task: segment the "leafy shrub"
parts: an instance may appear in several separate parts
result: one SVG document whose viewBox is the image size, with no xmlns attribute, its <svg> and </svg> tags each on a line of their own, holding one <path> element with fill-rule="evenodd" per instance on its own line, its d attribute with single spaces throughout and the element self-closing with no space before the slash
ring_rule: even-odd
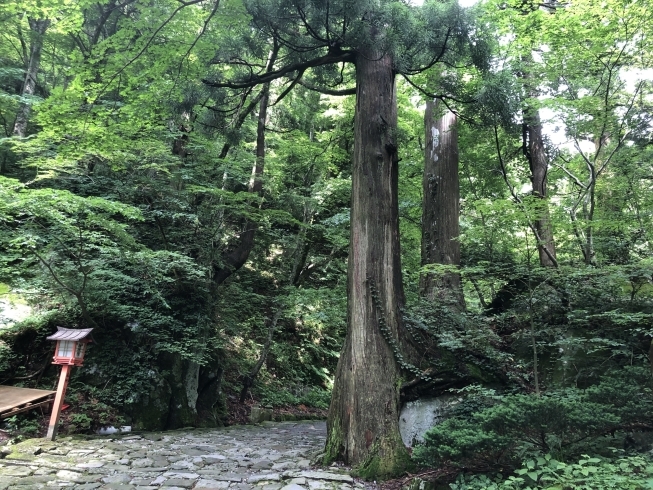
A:
<svg viewBox="0 0 653 490">
<path fill-rule="evenodd" d="M 4 341 L 0 340 L 0 372 L 7 370 L 10 366 L 10 361 L 14 356 L 14 355 L 9 345 Z"/>
<path fill-rule="evenodd" d="M 599 490 L 610 489 L 631 490 L 648 489 L 653 486 L 653 461 L 643 456 L 633 456 L 610 459 L 593 458 L 585 455 L 578 461 L 571 463 L 565 463 L 555 460 L 550 454 L 523 462 L 522 467 L 506 478 L 499 474 L 492 478 L 487 475 L 460 475 L 455 483 L 450 484 L 451 490 L 523 490 L 532 489 Z"/>
<path fill-rule="evenodd" d="M 41 428 L 39 421 L 35 413 L 24 413 L 22 414 L 15 415 L 4 420 L 7 428 L 17 441 L 21 440 L 28 437 L 35 437 Z"/>
<path fill-rule="evenodd" d="M 92 418 L 85 414 L 72 414 L 69 419 L 70 424 L 68 427 L 68 432 L 74 432 L 78 430 L 89 430 L 93 422 Z"/>
<path fill-rule="evenodd" d="M 309 407 L 313 407 L 323 409 L 328 409 L 331 396 L 331 392 L 323 389 L 314 387 L 307 391 L 294 394 L 286 389 L 276 389 L 272 386 L 262 386 L 257 390 L 261 395 L 261 403 L 265 406 L 283 406 L 303 404 Z"/>
<path fill-rule="evenodd" d="M 64 425 L 67 433 L 83 433 L 94 432 L 100 428 L 110 426 L 119 426 L 124 425 L 125 421 L 123 417 L 119 415 L 116 408 L 86 394 L 78 391 L 67 396 L 66 400 L 72 403 L 72 407 L 70 413 L 64 413 Z"/>
<path fill-rule="evenodd" d="M 312 407 L 323 409 L 328 409 L 330 404 L 331 396 L 331 391 L 325 390 L 318 388 L 313 388 L 305 394 L 299 398 L 299 402 L 307 406 Z"/>
<path fill-rule="evenodd" d="M 587 452 L 599 451 L 603 437 L 635 429 L 642 425 L 650 426 L 653 403 L 650 388 L 640 383 L 647 378 L 641 369 L 632 368 L 612 373 L 599 384 L 585 390 L 571 389 L 548 393 L 542 396 L 518 394 L 496 397 L 494 404 L 475 413 L 458 415 L 430 429 L 425 435 L 424 444 L 416 448 L 413 454 L 417 462 L 426 466 L 437 466 L 452 459 L 458 465 L 470 468 L 487 469 L 495 467 L 515 467 L 523 454 L 530 452 L 541 454 L 551 453 L 558 458 L 574 457 Z"/>
<path fill-rule="evenodd" d="M 280 406 L 295 405 L 299 403 L 299 401 L 297 397 L 291 393 L 285 390 L 277 390 L 264 388 L 260 390 L 261 392 L 261 404 L 265 406 Z"/>
</svg>

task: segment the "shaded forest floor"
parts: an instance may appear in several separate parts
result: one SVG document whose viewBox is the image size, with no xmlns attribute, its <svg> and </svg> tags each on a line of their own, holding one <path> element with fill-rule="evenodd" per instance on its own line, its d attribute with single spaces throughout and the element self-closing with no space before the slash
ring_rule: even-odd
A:
<svg viewBox="0 0 653 490">
<path fill-rule="evenodd" d="M 277 420 L 288 419 L 292 416 L 299 420 L 304 418 L 309 419 L 318 419 L 316 418 L 326 419 L 328 411 L 323 409 L 308 406 L 302 404 L 294 406 L 271 407 L 273 419 Z M 251 408 L 261 404 L 255 399 L 248 399 L 242 405 L 235 396 L 227 396 L 227 425 L 240 425 L 250 423 L 250 418 Z"/>
</svg>

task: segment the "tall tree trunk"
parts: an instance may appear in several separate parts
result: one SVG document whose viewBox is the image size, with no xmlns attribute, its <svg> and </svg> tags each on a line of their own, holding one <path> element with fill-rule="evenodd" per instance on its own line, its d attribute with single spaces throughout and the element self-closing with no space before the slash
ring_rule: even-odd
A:
<svg viewBox="0 0 653 490">
<path fill-rule="evenodd" d="M 43 37 L 50 23 L 48 19 L 40 20 L 29 19 L 31 43 L 30 55 L 27 68 L 26 75 L 21 94 L 22 97 L 34 95 L 36 87 L 36 81 L 40 65 L 43 42 Z M 31 104 L 24 100 L 19 105 L 14 126 L 13 135 L 21 137 L 25 137 L 27 133 L 27 127 L 31 110 Z"/>
<path fill-rule="evenodd" d="M 422 251 L 422 265 L 433 264 L 460 266 L 459 217 L 459 179 L 458 168 L 459 164 L 456 119 L 455 114 L 447 110 L 440 118 L 438 112 L 441 105 L 436 101 L 427 101 L 425 115 L 425 164 L 423 178 Z M 462 310 L 465 308 L 460 275 L 457 271 L 442 275 L 436 274 L 423 274 L 420 278 L 420 294 L 431 301 L 439 299 L 452 303 Z"/>
<path fill-rule="evenodd" d="M 538 250 L 540 265 L 544 267 L 557 267 L 555 244 L 547 199 L 547 182 L 548 164 L 542 134 L 542 126 L 538 111 L 534 109 L 525 111 L 525 122 L 528 135 L 528 150 L 527 155 L 531 172 L 532 188 L 533 195 L 542 200 L 539 213 L 533 224 L 537 232 Z"/>
<path fill-rule="evenodd" d="M 532 190 L 532 195 L 536 198 L 541 200 L 537 216 L 531 223 L 531 228 L 535 235 L 540 263 L 544 267 L 557 267 L 557 262 L 553 232 L 547 200 L 547 185 L 548 163 L 542 133 L 542 126 L 538 109 L 530 106 L 527 101 L 523 110 L 523 151 L 528 161 L 531 174 Z M 530 68 L 534 63 L 532 55 L 529 51 L 524 60 L 524 71 L 521 76 L 523 80 L 529 97 L 535 100 L 540 94 Z"/>
<path fill-rule="evenodd" d="M 236 120 L 234 126 L 238 130 L 244 123 L 246 118 L 253 110 L 258 103 L 259 105 L 257 132 L 256 161 L 252 171 L 248 189 L 250 193 L 262 194 L 263 188 L 262 176 L 264 171 L 265 159 L 265 130 L 269 100 L 270 84 L 264 84 L 260 91 L 250 102 Z M 233 249 L 226 251 L 221 258 L 223 262 L 214 268 L 213 289 L 218 286 L 245 264 L 254 245 L 255 235 L 258 227 L 257 223 L 246 220 L 243 226 L 243 231 Z M 217 401 L 222 379 L 222 367 L 217 363 L 219 372 L 214 372 L 213 381 L 210 385 L 211 389 L 202 390 L 198 393 L 197 406 L 199 410 L 205 407 L 212 408 Z M 276 40 L 269 56 L 267 67 L 267 71 L 272 71 L 280 48 Z M 225 142 L 219 156 L 220 159 L 225 159 L 230 148 L 230 144 Z M 227 173 L 225 170 L 223 180 L 223 191 L 226 187 Z"/>
<path fill-rule="evenodd" d="M 256 222 L 246 220 L 238 242 L 232 250 L 222 256 L 223 264 L 219 267 L 215 268 L 213 279 L 214 284 L 218 285 L 222 283 L 235 271 L 241 268 L 247 260 L 254 244 L 254 239 L 258 226 Z M 266 84 L 263 89 L 263 93 L 260 101 L 257 132 L 256 160 L 253 167 L 248 189 L 249 193 L 261 194 L 263 189 L 263 183 L 262 178 L 265 162 L 265 127 L 267 116 L 267 112 L 269 97 L 269 84 Z"/>
<path fill-rule="evenodd" d="M 398 160 L 396 142 L 397 110 L 393 67 L 391 57 L 369 48 L 359 52 L 356 64 L 357 82 L 355 128 L 355 144 L 352 173 L 351 232 L 348 268 L 348 329 L 336 372 L 333 392 L 327 423 L 327 439 L 325 461 L 341 460 L 350 465 L 358 465 L 361 476 L 385 478 L 405 472 L 410 460 L 399 433 L 399 397 L 400 371 L 387 338 L 397 339 L 403 329 L 400 310 L 404 300 L 401 272 L 398 225 Z"/>
</svg>

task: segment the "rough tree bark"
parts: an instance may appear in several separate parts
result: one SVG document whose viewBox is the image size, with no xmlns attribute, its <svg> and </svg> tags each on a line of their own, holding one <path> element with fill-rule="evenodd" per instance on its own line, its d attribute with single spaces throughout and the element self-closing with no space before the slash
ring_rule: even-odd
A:
<svg viewBox="0 0 653 490">
<path fill-rule="evenodd" d="M 29 19 L 31 43 L 30 54 L 25 79 L 21 93 L 21 97 L 30 96 L 35 95 L 37 77 L 40 66 L 43 43 L 43 37 L 50 23 L 48 19 L 39 20 Z M 25 137 L 27 133 L 27 127 L 31 110 L 31 104 L 24 100 L 19 105 L 13 131 L 14 136 Z"/>
<path fill-rule="evenodd" d="M 391 57 L 369 48 L 360 50 L 356 62 L 357 90 L 356 94 L 355 143 L 352 173 L 351 231 L 348 271 L 348 329 L 336 372 L 333 392 L 327 423 L 327 438 L 325 462 L 340 460 L 351 465 L 358 465 L 361 476 L 389 477 L 405 472 L 410 460 L 399 433 L 399 390 L 401 375 L 391 346 L 384 336 L 389 335 L 396 339 L 403 328 L 400 310 L 404 299 L 402 285 L 398 228 L 398 197 L 397 193 L 398 163 L 396 140 L 397 110 L 393 66 Z"/>
<path fill-rule="evenodd" d="M 547 182 L 548 164 L 542 134 L 542 126 L 538 111 L 534 109 L 525 110 L 524 122 L 526 126 L 527 138 L 527 153 L 531 174 L 533 196 L 542 200 L 538 216 L 533 223 L 535 230 L 537 230 L 538 250 L 540 265 L 544 267 L 557 267 L 555 245 L 547 198 Z"/>
<path fill-rule="evenodd" d="M 423 178 L 422 249 L 422 265 L 437 264 L 460 266 L 459 218 L 459 180 L 458 167 L 459 163 L 456 121 L 456 115 L 448 110 L 439 116 L 440 104 L 436 101 L 427 101 L 425 116 L 425 164 Z M 457 271 L 442 275 L 430 274 L 422 274 L 420 278 L 420 294 L 429 300 L 444 300 L 463 310 L 465 307 L 460 275 Z"/>
</svg>

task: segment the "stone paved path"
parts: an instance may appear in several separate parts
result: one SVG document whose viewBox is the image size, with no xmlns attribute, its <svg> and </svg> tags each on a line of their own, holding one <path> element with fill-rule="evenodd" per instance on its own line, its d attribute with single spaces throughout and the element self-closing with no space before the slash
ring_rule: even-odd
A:
<svg viewBox="0 0 653 490">
<path fill-rule="evenodd" d="M 146 489 L 159 490 L 194 489 L 265 490 L 356 490 L 364 488 L 362 484 L 354 481 L 347 473 L 337 468 L 310 469 L 310 460 L 324 448 L 326 429 L 323 421 L 266 423 L 261 426 L 237 426 L 215 429 L 138 434 L 81 440 L 63 437 L 54 442 L 32 440 L 16 445 L 13 452 L 0 461 L 0 490 L 13 489 L 21 490 L 57 487 L 77 489 Z"/>
</svg>

